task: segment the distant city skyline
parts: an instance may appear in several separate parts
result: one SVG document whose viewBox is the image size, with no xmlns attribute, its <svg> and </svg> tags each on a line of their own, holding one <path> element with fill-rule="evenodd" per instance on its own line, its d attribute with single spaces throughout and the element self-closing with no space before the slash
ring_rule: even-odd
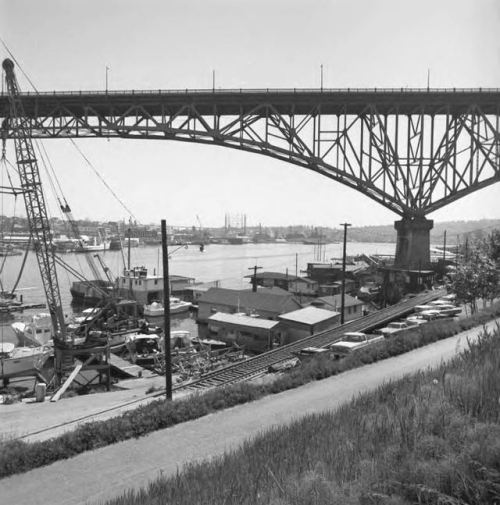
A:
<svg viewBox="0 0 500 505">
<path fill-rule="evenodd" d="M 347 0 L 308 2 L 298 0 L 234 2 L 228 0 L 169 2 L 151 0 L 143 4 L 126 0 L 89 0 L 33 2 L 0 0 L 0 35 L 20 65 L 16 70 L 22 90 L 33 90 L 23 71 L 39 90 L 201 89 L 221 88 L 319 88 L 322 79 L 325 88 L 372 87 L 451 87 L 500 87 L 500 42 L 498 38 L 500 3 L 494 0 L 453 0 L 406 2 L 395 0 Z M 358 192 L 311 171 L 275 159 L 221 147 L 170 141 L 95 139 L 75 139 L 76 144 L 126 207 L 112 195 L 69 140 L 47 140 L 42 143 L 76 219 L 128 220 L 130 212 L 140 222 L 159 222 L 162 218 L 178 226 L 197 225 L 197 214 L 207 228 L 221 225 L 226 212 L 248 214 L 248 225 L 287 226 L 299 222 L 312 226 L 336 226 L 346 220 L 358 226 L 394 223 L 400 217 Z M 428 216 L 435 221 L 460 220 L 500 217 L 498 183 L 461 199 Z M 42 174 L 51 216 L 60 215 L 45 169 Z M 2 208 L 14 208 L 13 198 L 3 197 Z M 12 143 L 8 141 L 7 154 L 10 163 L 15 161 Z M 24 213 L 23 204 L 18 197 L 16 213 Z M 0 47 L 0 58 L 9 57 L 6 47 Z M 7 181 L 2 167 L 2 181 Z"/>
</svg>

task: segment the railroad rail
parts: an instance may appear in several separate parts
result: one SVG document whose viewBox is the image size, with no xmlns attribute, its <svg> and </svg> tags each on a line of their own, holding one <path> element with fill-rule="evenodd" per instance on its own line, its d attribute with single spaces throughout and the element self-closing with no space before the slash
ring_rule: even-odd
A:
<svg viewBox="0 0 500 505">
<path fill-rule="evenodd" d="M 427 303 L 446 294 L 446 290 L 435 290 L 420 294 L 407 300 L 356 320 L 351 321 L 341 326 L 312 335 L 251 358 L 243 362 L 234 363 L 217 370 L 212 371 L 200 378 L 188 383 L 174 386 L 173 390 L 200 390 L 215 387 L 219 387 L 259 377 L 267 372 L 269 366 L 283 362 L 293 357 L 293 353 L 310 346 L 319 347 L 324 347 L 341 339 L 343 334 L 348 331 L 368 331 L 388 323 L 396 318 L 404 316 L 412 312 L 415 306 Z"/>
</svg>

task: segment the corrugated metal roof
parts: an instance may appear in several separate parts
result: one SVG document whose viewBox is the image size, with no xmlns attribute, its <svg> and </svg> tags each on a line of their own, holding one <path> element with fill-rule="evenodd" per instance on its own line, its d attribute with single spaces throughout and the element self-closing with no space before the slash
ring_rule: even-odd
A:
<svg viewBox="0 0 500 505">
<path fill-rule="evenodd" d="M 284 314 L 280 315 L 278 319 L 288 320 L 302 323 L 307 324 L 314 324 L 331 319 L 335 318 L 340 315 L 340 313 L 329 310 L 317 308 L 318 307 L 309 306 L 298 310 Z"/>
<path fill-rule="evenodd" d="M 321 302 L 334 308 L 341 308 L 341 294 L 335 294 L 337 295 L 326 296 L 318 298 L 311 303 Z M 345 307 L 363 305 L 362 301 L 347 294 L 345 294 Z"/>
<path fill-rule="evenodd" d="M 270 330 L 280 323 L 279 321 L 275 321 L 243 315 L 229 314 L 219 312 L 208 318 L 210 322 L 211 321 L 223 322 L 228 323 L 250 327 L 261 328 Z"/>
<path fill-rule="evenodd" d="M 223 288 L 211 288 L 200 297 L 199 303 L 205 303 L 238 307 L 247 309 L 263 310 L 280 314 L 293 311 L 301 307 L 301 304 L 287 291 L 276 289 L 260 289 L 256 292 L 249 290 L 235 290 Z"/>
</svg>

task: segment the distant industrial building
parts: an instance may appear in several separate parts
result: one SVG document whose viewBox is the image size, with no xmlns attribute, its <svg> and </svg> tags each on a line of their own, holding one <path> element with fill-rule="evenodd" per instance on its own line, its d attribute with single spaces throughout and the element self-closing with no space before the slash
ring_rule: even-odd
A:
<svg viewBox="0 0 500 505">
<path fill-rule="evenodd" d="M 256 285 L 269 288 L 277 287 L 295 294 L 313 296 L 317 294 L 319 286 L 318 282 L 308 278 L 277 272 L 259 272 L 255 275 L 248 275 L 244 277 L 250 279 L 251 284 L 255 278 Z"/>
</svg>

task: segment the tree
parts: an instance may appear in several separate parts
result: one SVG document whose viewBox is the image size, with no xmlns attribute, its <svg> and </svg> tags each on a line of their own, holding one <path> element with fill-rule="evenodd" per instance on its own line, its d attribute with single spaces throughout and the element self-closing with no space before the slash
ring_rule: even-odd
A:
<svg viewBox="0 0 500 505">
<path fill-rule="evenodd" d="M 488 252 L 488 257 L 493 261 L 497 263 L 500 261 L 500 230 L 493 230 L 491 234 L 489 235 L 487 240 Z"/>
<path fill-rule="evenodd" d="M 492 260 L 484 254 L 481 248 L 476 247 L 470 252 L 466 262 L 458 266 L 456 271 L 452 276 L 450 284 L 450 289 L 455 293 L 458 301 L 469 305 L 472 313 L 477 312 L 477 300 L 482 299 L 484 306 L 487 300 L 492 300 L 499 295 L 499 274 Z"/>
</svg>

